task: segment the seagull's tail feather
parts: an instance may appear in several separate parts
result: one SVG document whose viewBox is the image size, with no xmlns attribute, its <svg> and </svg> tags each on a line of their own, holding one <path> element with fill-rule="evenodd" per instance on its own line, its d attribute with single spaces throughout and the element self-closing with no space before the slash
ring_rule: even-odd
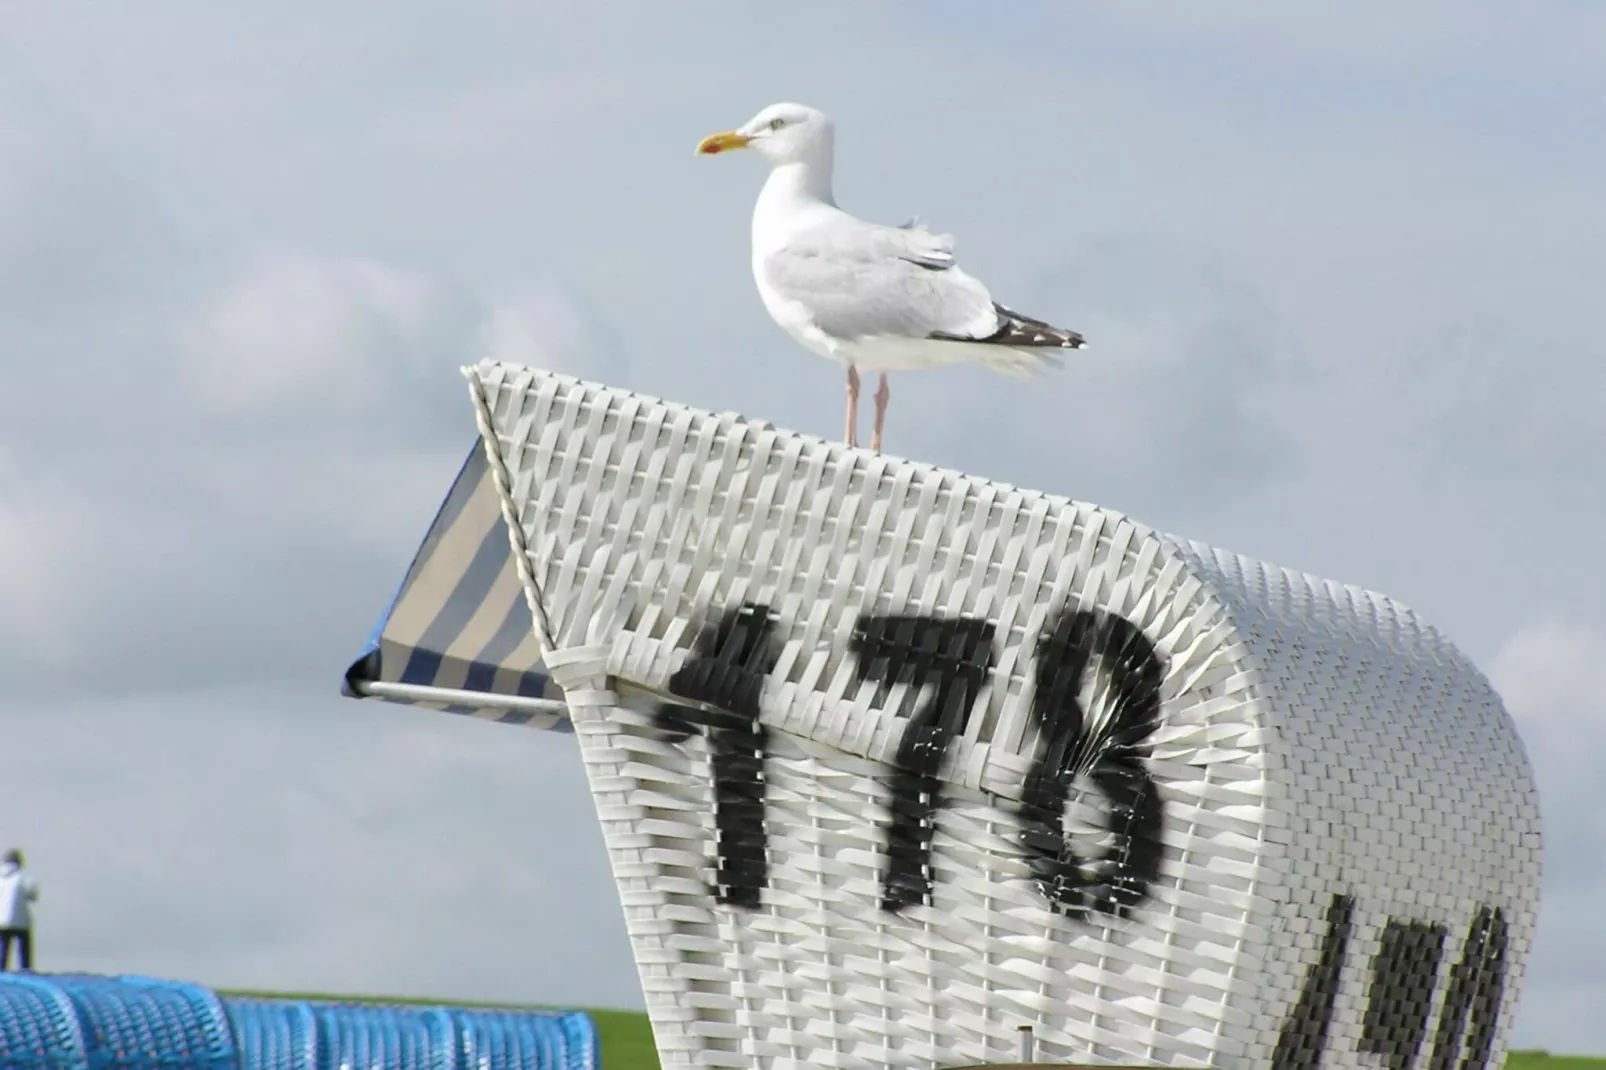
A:
<svg viewBox="0 0 1606 1070">
<path fill-rule="evenodd" d="M 995 303 L 993 307 L 999 321 L 998 329 L 988 337 L 962 339 L 972 345 L 973 360 L 988 368 L 1016 378 L 1031 378 L 1047 367 L 1063 367 L 1063 362 L 1057 351 L 1085 348 L 1085 337 L 1075 331 L 1055 327 L 1043 321 L 1028 317 Z M 939 333 L 932 337 L 957 341 L 961 339 Z"/>
</svg>

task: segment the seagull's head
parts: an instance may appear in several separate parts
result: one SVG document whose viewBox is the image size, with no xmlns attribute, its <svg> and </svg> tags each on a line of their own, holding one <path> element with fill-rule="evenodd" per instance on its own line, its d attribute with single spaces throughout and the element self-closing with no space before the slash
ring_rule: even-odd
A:
<svg viewBox="0 0 1606 1070">
<path fill-rule="evenodd" d="M 743 148 L 751 149 L 762 156 L 773 166 L 800 161 L 829 160 L 834 139 L 833 123 L 825 114 L 808 106 L 792 103 L 780 103 L 767 107 L 737 129 L 705 137 L 696 148 L 699 155 L 710 155 Z"/>
</svg>

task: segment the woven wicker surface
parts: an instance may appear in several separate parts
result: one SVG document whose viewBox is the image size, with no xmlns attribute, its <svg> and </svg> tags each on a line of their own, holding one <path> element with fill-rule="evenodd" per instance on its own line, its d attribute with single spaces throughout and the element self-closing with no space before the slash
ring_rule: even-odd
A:
<svg viewBox="0 0 1606 1070">
<path fill-rule="evenodd" d="M 1431 628 L 1392 600 L 1179 541 L 1110 511 L 528 369 L 485 364 L 467 373 L 546 665 L 569 702 L 665 1066 L 932 1067 L 1015 1059 L 1018 1026 L 1033 1026 L 1040 1061 L 1102 1064 L 1322 1067 L 1499 1066 L 1533 930 L 1540 862 L 1537 802 L 1520 740 L 1485 680 Z"/>
</svg>

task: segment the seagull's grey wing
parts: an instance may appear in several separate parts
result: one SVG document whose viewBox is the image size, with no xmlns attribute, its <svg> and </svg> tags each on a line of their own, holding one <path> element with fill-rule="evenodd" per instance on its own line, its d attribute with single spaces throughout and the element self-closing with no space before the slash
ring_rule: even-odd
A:
<svg viewBox="0 0 1606 1070">
<path fill-rule="evenodd" d="M 849 340 L 883 335 L 918 339 L 985 337 L 997 329 L 998 317 L 986 287 L 953 266 L 952 239 L 923 230 L 881 227 L 846 219 L 842 224 L 821 225 L 796 236 L 762 262 L 766 281 L 779 297 L 796 303 L 808 313 L 816 327 L 832 337 Z"/>
</svg>

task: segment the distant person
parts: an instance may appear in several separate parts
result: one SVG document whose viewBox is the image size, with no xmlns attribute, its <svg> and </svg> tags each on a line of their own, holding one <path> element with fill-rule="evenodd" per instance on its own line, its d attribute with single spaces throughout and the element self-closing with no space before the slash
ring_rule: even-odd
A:
<svg viewBox="0 0 1606 1070">
<path fill-rule="evenodd" d="M 25 872 L 21 850 L 11 849 L 0 860 L 0 971 L 8 970 L 12 944 L 17 943 L 20 969 L 32 970 L 32 915 L 30 904 L 38 898 L 38 883 Z"/>
</svg>

